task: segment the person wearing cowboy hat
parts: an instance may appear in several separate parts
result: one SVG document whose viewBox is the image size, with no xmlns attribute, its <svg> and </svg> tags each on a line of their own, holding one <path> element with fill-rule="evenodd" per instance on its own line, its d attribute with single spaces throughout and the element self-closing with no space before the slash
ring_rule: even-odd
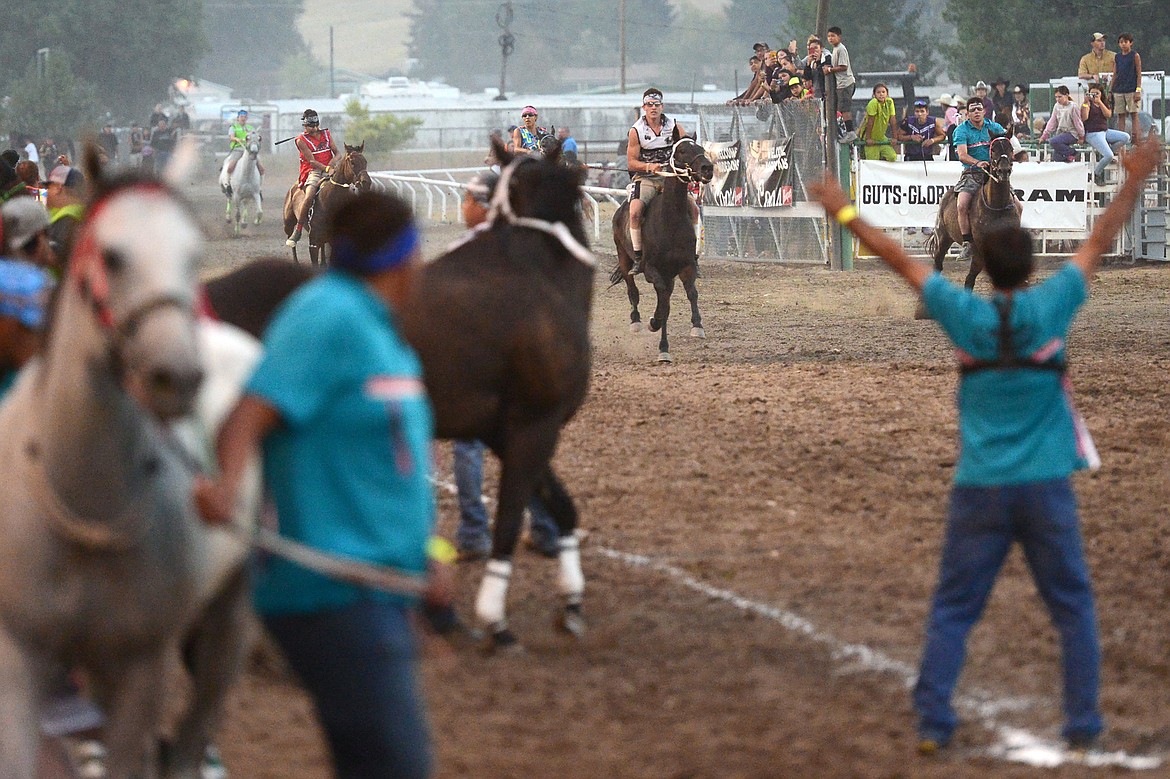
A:
<svg viewBox="0 0 1170 779">
<path fill-rule="evenodd" d="M 992 82 L 991 98 L 994 108 L 993 117 L 996 122 L 1006 127 L 1011 123 L 1010 117 L 1012 102 L 1012 98 L 1008 91 L 1009 82 L 1002 77 Z"/>
<path fill-rule="evenodd" d="M 973 90 L 974 96 L 981 100 L 984 106 L 985 116 L 989 119 L 994 118 L 995 106 L 990 97 L 989 98 L 990 86 L 985 82 L 979 79 Z"/>
<path fill-rule="evenodd" d="M 959 100 L 948 93 L 943 93 L 935 102 L 944 109 L 944 127 L 951 127 L 958 124 L 958 114 Z"/>
<path fill-rule="evenodd" d="M 1091 50 L 1080 59 L 1078 66 L 1078 79 L 1087 82 L 1096 82 L 1103 77 L 1102 74 L 1111 75 L 1115 68 L 1115 53 L 1106 49 L 1106 37 L 1103 33 L 1097 32 L 1092 34 L 1091 41 Z"/>
<path fill-rule="evenodd" d="M 304 132 L 294 140 L 300 156 L 300 168 L 297 186 L 305 191 L 297 216 L 298 220 L 295 229 L 286 242 L 291 248 L 300 240 L 309 210 L 325 177 L 332 173 L 331 163 L 341 156 L 328 129 L 321 129 L 318 113 L 312 109 L 306 109 L 301 116 Z"/>
</svg>

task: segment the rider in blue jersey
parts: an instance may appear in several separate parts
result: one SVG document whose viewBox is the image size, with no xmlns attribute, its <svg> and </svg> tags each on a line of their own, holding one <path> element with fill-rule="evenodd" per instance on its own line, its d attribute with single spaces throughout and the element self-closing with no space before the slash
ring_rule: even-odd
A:
<svg viewBox="0 0 1170 779">
<path fill-rule="evenodd" d="M 532 154 L 540 154 L 540 139 L 549 134 L 545 128 L 537 126 L 538 113 L 534 106 L 528 105 L 522 109 L 521 117 L 522 123 L 513 130 L 512 140 L 516 152 L 526 152 Z"/>
<path fill-rule="evenodd" d="M 957 195 L 957 213 L 963 244 L 960 260 L 969 261 L 972 255 L 973 239 L 969 213 L 973 197 L 985 181 L 990 164 L 990 147 L 992 138 L 1008 135 L 1006 129 L 1001 125 L 985 118 L 985 107 L 981 98 L 973 97 L 967 100 L 967 119 L 955 129 L 952 142 L 957 151 L 959 160 L 963 162 L 964 169 L 955 188 Z M 1017 200 L 1013 200 L 1018 214 L 1022 212 L 1022 204 Z"/>
</svg>

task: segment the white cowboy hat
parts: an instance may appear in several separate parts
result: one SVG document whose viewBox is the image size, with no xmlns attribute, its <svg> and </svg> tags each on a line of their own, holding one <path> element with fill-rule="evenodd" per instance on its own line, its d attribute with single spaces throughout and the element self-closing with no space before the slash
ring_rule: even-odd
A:
<svg viewBox="0 0 1170 779">
<path fill-rule="evenodd" d="M 936 103 L 940 105 L 947 106 L 951 105 L 952 96 L 948 93 L 943 93 L 937 98 Z"/>
<path fill-rule="evenodd" d="M 981 89 L 990 90 L 989 85 L 985 82 L 981 80 L 977 82 L 974 88 L 976 90 Z"/>
</svg>

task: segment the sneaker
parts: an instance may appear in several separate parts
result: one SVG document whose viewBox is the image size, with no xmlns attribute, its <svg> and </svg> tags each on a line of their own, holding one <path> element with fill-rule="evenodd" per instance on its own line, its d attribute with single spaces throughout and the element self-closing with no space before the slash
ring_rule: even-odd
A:
<svg viewBox="0 0 1170 779">
<path fill-rule="evenodd" d="M 970 261 L 973 253 L 972 241 L 964 241 L 958 259 L 961 261 Z"/>
<path fill-rule="evenodd" d="M 1103 172 L 1094 174 L 1093 179 L 1095 186 L 1106 186 L 1106 180 L 1105 175 Z"/>
<path fill-rule="evenodd" d="M 643 254 L 641 250 L 634 250 L 633 263 L 630 273 L 632 275 L 637 275 L 643 272 L 642 263 L 643 265 Z"/>
</svg>

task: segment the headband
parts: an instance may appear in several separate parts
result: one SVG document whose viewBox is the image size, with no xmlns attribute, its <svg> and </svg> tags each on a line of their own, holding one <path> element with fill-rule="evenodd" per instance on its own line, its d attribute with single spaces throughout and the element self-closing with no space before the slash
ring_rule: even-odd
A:
<svg viewBox="0 0 1170 779">
<path fill-rule="evenodd" d="M 526 105 L 521 109 L 521 113 L 530 112 L 534 114 L 538 114 L 537 110 L 534 106 Z"/>
<path fill-rule="evenodd" d="M 401 232 L 373 251 L 364 254 L 358 250 L 351 240 L 345 237 L 337 238 L 334 242 L 334 253 L 331 259 L 332 264 L 344 270 L 360 274 L 371 274 L 396 268 L 406 263 L 417 248 L 420 240 L 420 233 L 413 224 L 409 224 Z"/>
<path fill-rule="evenodd" d="M 644 95 L 643 100 L 643 105 L 648 100 L 655 99 L 659 101 L 663 101 L 663 96 L 661 92 L 655 91 L 650 91 Z"/>
</svg>

